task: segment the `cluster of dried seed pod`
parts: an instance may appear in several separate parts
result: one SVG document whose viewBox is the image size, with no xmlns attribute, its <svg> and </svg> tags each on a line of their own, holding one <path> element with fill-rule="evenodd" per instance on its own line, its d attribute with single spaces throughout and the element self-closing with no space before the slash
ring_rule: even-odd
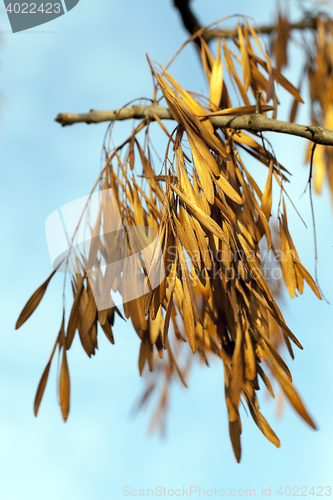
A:
<svg viewBox="0 0 333 500">
<path fill-rule="evenodd" d="M 277 265 L 282 265 L 283 278 L 291 297 L 304 291 L 304 279 L 320 299 L 320 293 L 313 279 L 301 263 L 288 229 L 284 186 L 289 173 L 266 148 L 264 138 L 256 134 L 214 127 L 208 117 L 226 114 L 252 114 L 256 107 L 249 101 L 261 95 L 261 112 L 276 111 L 277 102 L 275 84 L 281 84 L 298 102 L 303 102 L 297 89 L 272 66 L 268 53 L 252 26 L 247 23 L 238 26 L 238 36 L 227 41 L 223 36 L 218 40 L 216 57 L 201 38 L 201 57 L 209 88 L 209 97 L 195 95 L 187 91 L 161 66 L 149 64 L 156 83 L 154 96 L 161 92 L 177 126 L 171 134 L 158 117 L 142 121 L 122 145 L 112 150 L 106 149 L 106 161 L 97 184 L 102 192 L 112 191 L 124 230 L 114 238 L 106 227 L 112 216 L 107 204 L 101 204 L 96 223 L 91 228 L 92 242 L 88 260 L 82 255 L 78 263 L 78 272 L 72 275 L 73 304 L 67 324 L 63 313 L 61 329 L 37 391 L 35 406 L 36 415 L 44 391 L 51 362 L 57 346 L 62 357 L 59 390 L 63 419 L 68 417 L 70 387 L 67 355 L 77 330 L 83 347 L 89 357 L 95 354 L 99 328 L 114 343 L 113 329 L 115 317 L 130 319 L 141 342 L 138 361 L 140 374 L 146 372 L 145 367 L 162 379 L 161 399 L 154 424 L 165 415 L 171 378 L 175 373 L 186 386 L 186 378 L 193 355 L 207 363 L 210 356 L 217 358 L 224 364 L 225 395 L 231 441 L 237 461 L 241 456 L 240 436 L 242 429 L 239 409 L 241 401 L 246 404 L 254 421 L 264 435 L 278 447 L 280 442 L 259 409 L 258 394 L 261 380 L 274 398 L 270 377 L 276 379 L 296 411 L 310 426 L 315 427 L 293 385 L 290 371 L 277 349 L 276 335 L 284 342 L 293 357 L 292 343 L 303 348 L 286 324 L 274 297 L 274 283 L 270 285 L 264 272 L 261 251 L 264 244 Z M 163 278 L 146 292 L 123 303 L 123 314 L 115 305 L 98 310 L 93 290 L 101 286 L 108 295 L 120 288 L 120 280 L 126 275 L 147 279 L 140 251 L 129 244 L 131 230 L 137 227 L 146 228 L 141 234 L 142 248 L 152 242 L 150 231 L 158 233 L 162 259 L 153 248 L 150 258 Z M 149 128 L 160 126 L 168 140 L 161 174 L 154 166 Z M 280 193 L 284 209 L 278 219 L 281 251 L 277 251 L 278 243 L 272 229 L 272 197 L 274 180 Z M 18 328 L 36 309 L 54 272 L 28 302 L 17 323 Z M 241 152 L 246 152 L 258 162 L 259 175 L 267 177 L 263 192 L 242 161 Z M 88 263 L 96 261 L 97 254 L 117 262 L 117 272 L 107 279 L 96 265 L 93 270 Z M 140 404 L 144 404 L 157 385 L 151 378 Z M 231 82 L 242 105 L 234 106 L 228 88 Z M 140 144 L 137 134 L 145 128 L 144 146 Z M 242 69 L 242 77 L 236 70 L 238 62 Z M 127 257 L 137 255 L 130 265 Z M 286 62 L 281 55 L 279 67 Z M 266 104 L 271 98 L 274 108 Z M 277 48 L 283 43 L 278 37 Z"/>
</svg>

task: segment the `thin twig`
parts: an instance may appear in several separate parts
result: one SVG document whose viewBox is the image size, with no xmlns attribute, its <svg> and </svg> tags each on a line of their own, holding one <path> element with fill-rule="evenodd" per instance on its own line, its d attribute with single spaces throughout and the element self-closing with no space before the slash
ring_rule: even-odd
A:
<svg viewBox="0 0 333 500">
<path fill-rule="evenodd" d="M 311 153 L 310 165 L 310 169 L 308 182 L 309 188 L 309 193 L 311 210 L 313 225 L 314 240 L 315 260 L 315 280 L 319 290 L 324 300 L 328 303 L 327 299 L 326 298 L 323 293 L 319 284 L 317 269 L 318 259 L 317 242 L 316 229 L 315 216 L 313 203 L 312 192 L 312 187 L 311 183 L 313 170 L 313 162 L 314 154 L 317 144 L 315 143 L 314 142 Z"/>
</svg>

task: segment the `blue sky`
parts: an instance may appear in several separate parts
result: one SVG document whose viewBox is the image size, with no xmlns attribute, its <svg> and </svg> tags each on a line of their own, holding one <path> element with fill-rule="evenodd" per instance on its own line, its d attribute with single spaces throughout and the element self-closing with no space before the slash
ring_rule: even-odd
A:
<svg viewBox="0 0 333 500">
<path fill-rule="evenodd" d="M 85 112 L 91 109 L 115 109 L 137 97 L 152 97 L 152 82 L 145 53 L 164 66 L 187 37 L 169 0 L 157 1 L 151 0 L 114 2 L 81 0 L 75 9 L 47 25 L 13 35 L 2 4 L 0 10 L 2 41 L 0 49 L 1 131 L 1 198 L 2 227 L 0 304 L 2 315 L 0 334 L 0 499 L 75 500 L 123 498 L 123 487 L 144 488 L 164 487 L 173 489 L 194 486 L 205 488 L 255 488 L 259 497 L 262 487 L 272 486 L 272 495 L 281 486 L 332 486 L 333 455 L 332 404 L 332 306 L 318 300 L 307 286 L 304 295 L 291 301 L 286 294 L 282 309 L 290 327 L 304 347 L 289 364 L 297 387 L 319 428 L 316 433 L 303 423 L 287 403 L 282 420 L 274 419 L 274 404 L 262 402 L 263 412 L 281 440 L 281 449 L 277 449 L 265 439 L 250 418 L 243 413 L 242 462 L 236 465 L 229 441 L 221 365 L 216 363 L 209 369 L 198 367 L 193 371 L 187 390 L 175 386 L 168 421 L 167 438 L 146 435 L 150 413 L 144 412 L 133 418 L 129 413 L 143 386 L 137 367 L 139 340 L 129 325 L 118 322 L 115 328 L 116 345 L 112 346 L 100 335 L 100 349 L 94 358 L 88 359 L 76 339 L 69 355 L 72 389 L 70 417 L 64 425 L 56 397 L 56 365 L 54 361 L 38 418 L 33 417 L 33 400 L 38 382 L 49 356 L 60 325 L 62 276 L 56 276 L 37 311 L 19 331 L 13 329 L 24 303 L 51 271 L 44 228 L 46 218 L 57 208 L 88 193 L 99 172 L 101 150 L 106 124 L 63 127 L 53 121 L 59 112 Z M 280 161 L 292 172 L 294 178 L 289 191 L 308 226 L 304 228 L 289 205 L 289 223 L 300 258 L 310 272 L 314 271 L 313 237 L 308 195 L 301 197 L 309 171 L 304 167 L 305 141 L 297 138 L 270 137 L 274 145 Z M 320 283 L 329 301 L 333 302 L 332 286 L 333 218 L 331 201 L 327 188 L 322 196 L 314 198 L 318 238 Z M 193 6 L 204 24 L 228 15 L 238 13 L 254 17 L 258 23 L 272 21 L 273 5 L 261 0 L 252 2 L 238 1 L 237 5 L 216 0 L 193 0 Z M 197 68 L 197 54 L 189 47 L 172 67 L 172 73 L 186 89 L 205 92 L 204 82 Z M 118 143 L 130 132 L 131 124 L 122 123 L 115 126 L 114 139 Z M 308 109 L 304 105 L 297 122 L 308 123 Z M 294 69 L 285 74 L 297 85 L 298 75 Z M 292 68 L 299 67 L 298 55 L 292 51 Z M 290 101 L 278 117 L 287 118 Z M 280 102 L 287 96 L 279 89 Z M 261 166 L 252 165 L 253 173 Z"/>
</svg>

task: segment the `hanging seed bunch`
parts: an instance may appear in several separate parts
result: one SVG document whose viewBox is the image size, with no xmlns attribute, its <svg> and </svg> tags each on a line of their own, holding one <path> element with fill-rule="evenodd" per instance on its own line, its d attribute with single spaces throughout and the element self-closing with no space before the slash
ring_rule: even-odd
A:
<svg viewBox="0 0 333 500">
<path fill-rule="evenodd" d="M 315 41 L 313 48 L 308 51 L 307 65 L 311 102 L 311 120 L 313 125 L 323 126 L 329 129 L 333 130 L 333 25 L 333 21 L 323 17 L 318 17 Z M 318 145 L 314 153 L 313 163 L 314 165 L 314 187 L 319 194 L 322 190 L 324 181 L 328 178 L 330 188 L 333 193 L 333 153 L 330 147 Z M 306 160 L 309 161 L 311 156 L 311 147 L 307 148 Z"/>
<path fill-rule="evenodd" d="M 287 9 L 283 14 L 279 8 L 275 30 L 271 33 L 272 39 L 272 55 L 276 66 L 279 70 L 288 65 L 288 49 L 290 45 L 294 41 L 303 48 L 304 62 L 301 67 L 299 80 L 298 91 L 306 83 L 309 89 L 311 108 L 310 122 L 312 127 L 318 126 L 333 130 L 333 44 L 333 22 L 328 13 L 320 10 L 322 6 L 333 8 L 332 1 L 323 2 L 319 1 L 312 1 L 310 5 L 306 5 L 306 2 L 300 2 L 300 6 L 303 11 L 305 20 L 297 24 L 293 24 L 288 20 L 289 14 Z M 333 193 L 333 153 L 330 147 L 318 144 L 314 152 L 313 159 L 313 179 L 316 192 L 321 193 L 325 180 L 328 179 L 331 192 Z M 300 101 L 295 97 L 291 109 L 289 120 L 295 123 Z M 311 144 L 308 142 L 305 158 L 306 165 L 311 161 Z M 297 26 L 302 35 L 292 37 L 290 29 Z M 311 33 L 304 34 L 304 28 L 311 28 Z"/>
<path fill-rule="evenodd" d="M 169 131 L 153 108 L 150 116 L 139 123 L 125 142 L 115 149 L 105 146 L 105 165 L 94 189 L 113 193 L 124 230 L 122 245 L 105 230 L 111 216 L 107 203 L 101 203 L 96 223 L 90 227 L 92 242 L 89 259 L 76 255 L 78 271 L 71 276 L 73 303 L 69 319 L 62 313 L 61 328 L 38 388 L 35 401 L 36 416 L 43 395 L 52 359 L 58 347 L 61 363 L 59 387 L 62 414 L 65 421 L 69 411 L 70 385 L 67 355 L 77 331 L 86 355 L 94 355 L 98 346 L 98 335 L 104 333 L 112 344 L 120 320 L 129 319 L 141 342 L 138 358 L 139 374 L 148 374 L 146 390 L 139 404 L 143 406 L 153 391 L 158 389 L 160 397 L 151 428 L 164 419 L 168 405 L 171 379 L 178 378 L 187 387 L 187 378 L 193 358 L 206 364 L 213 357 L 224 365 L 224 390 L 231 442 L 238 462 L 241 456 L 241 429 L 240 404 L 246 405 L 259 430 L 278 448 L 280 441 L 260 411 L 258 394 L 264 385 L 274 399 L 271 381 L 276 380 L 295 410 L 311 427 L 315 426 L 293 384 L 291 373 L 277 348 L 284 344 L 293 358 L 293 346 L 302 349 L 301 344 L 287 326 L 275 299 L 277 282 L 263 269 L 262 248 L 282 267 L 283 279 L 291 297 L 303 292 L 305 281 L 320 299 L 317 285 L 301 262 L 288 227 L 285 186 L 289 175 L 288 170 L 280 164 L 262 135 L 233 129 L 232 122 L 225 128 L 214 126 L 211 118 L 226 115 L 249 115 L 256 111 L 264 114 L 277 109 L 276 84 L 280 85 L 298 101 L 302 102 L 299 92 L 272 64 L 265 46 L 250 23 L 238 24 L 237 37 L 218 37 L 216 55 L 212 54 L 203 37 L 204 29 L 199 32 L 201 61 L 207 80 L 209 92 L 204 96 L 186 91 L 165 68 L 148 60 L 155 84 L 152 104 L 157 106 L 158 96 L 163 100 L 174 123 L 173 132 Z M 125 243 L 134 227 L 145 227 L 143 246 L 150 243 L 150 231 L 157 232 L 162 254 L 159 271 L 163 271 L 164 279 L 141 296 L 123 303 L 123 312 L 115 306 L 98 311 L 91 288 L 102 285 L 103 279 L 100 269 L 89 270 L 88 260 L 102 254 L 106 261 L 117 253 L 118 273 L 106 283 L 108 294 L 118 289 L 121 276 L 129 273 L 133 276 L 144 275 L 140 252 Z M 21 326 L 38 306 L 55 271 L 32 296 L 18 319 L 17 328 Z M 161 162 L 156 166 L 150 132 L 152 127 L 159 127 L 165 135 L 165 152 Z M 249 172 L 241 155 L 255 160 L 258 178 L 266 178 L 263 191 Z M 277 212 L 278 230 L 273 232 L 272 211 L 273 183 L 281 200 Z M 125 257 L 138 255 L 131 267 Z M 158 259 L 153 248 L 150 260 Z"/>
</svg>

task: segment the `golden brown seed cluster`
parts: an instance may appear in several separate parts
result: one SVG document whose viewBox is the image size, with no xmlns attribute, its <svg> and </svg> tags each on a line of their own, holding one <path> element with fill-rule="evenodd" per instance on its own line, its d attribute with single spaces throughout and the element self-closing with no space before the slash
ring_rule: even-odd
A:
<svg viewBox="0 0 333 500">
<path fill-rule="evenodd" d="M 157 230 L 162 250 L 165 277 L 158 287 L 124 305 L 122 314 L 117 307 L 97 311 L 91 282 L 101 279 L 99 268 L 87 276 L 87 264 L 83 256 L 78 264 L 81 271 L 71 277 L 73 303 L 69 319 L 63 314 L 61 328 L 36 394 L 35 407 L 36 416 L 43 395 L 52 359 L 58 347 L 61 363 L 59 390 L 62 414 L 65 421 L 69 411 L 70 386 L 67 356 L 77 331 L 87 356 L 94 355 L 98 344 L 99 327 L 113 345 L 114 317 L 130 319 L 141 342 L 138 362 L 140 374 L 153 375 L 147 378 L 147 388 L 138 406 L 143 405 L 157 387 L 161 395 L 152 427 L 164 419 L 168 403 L 170 383 L 175 374 L 186 387 L 186 378 L 193 359 L 198 359 L 207 364 L 210 357 L 218 358 L 224 366 L 225 401 L 229 417 L 229 432 L 236 459 L 240 460 L 241 452 L 240 437 L 242 429 L 239 409 L 241 403 L 246 404 L 255 423 L 266 437 L 279 448 L 280 442 L 259 409 L 258 396 L 261 381 L 274 398 L 271 380 L 276 379 L 285 395 L 298 413 L 311 427 L 315 426 L 294 387 L 288 366 L 277 350 L 284 343 L 293 357 L 292 343 L 303 348 L 286 324 L 276 301 L 279 288 L 269 274 L 263 271 L 262 249 L 281 263 L 283 279 L 291 297 L 303 292 L 305 281 L 320 299 L 320 293 L 315 282 L 300 260 L 291 236 L 287 220 L 285 187 L 289 172 L 278 162 L 262 135 L 231 129 L 214 127 L 208 117 L 223 115 L 249 115 L 259 110 L 262 114 L 277 110 L 276 84 L 280 84 L 297 102 L 302 102 L 299 91 L 281 75 L 280 69 L 287 63 L 288 20 L 279 16 L 274 47 L 276 63 L 275 68 L 261 37 L 248 21 L 238 25 L 236 37 L 219 36 L 215 56 L 201 35 L 200 55 L 208 86 L 208 96 L 194 94 L 184 89 L 166 69 L 148 60 L 155 84 L 153 102 L 163 97 L 176 123 L 171 133 L 157 114 L 140 122 L 126 141 L 112 150 L 106 145 L 106 162 L 94 189 L 112 189 L 124 228 L 122 245 L 102 233 L 110 214 L 102 205 L 95 227 L 90 228 L 95 241 L 90 252 L 102 254 L 106 261 L 117 254 L 117 262 L 125 261 L 127 231 L 136 225 Z M 318 18 L 316 54 L 308 67 L 312 102 L 320 102 L 325 125 L 329 126 L 333 109 L 332 48 L 332 25 Z M 316 186 L 320 188 L 324 170 L 330 170 L 331 149 L 320 145 L 315 152 Z M 151 137 L 151 127 L 159 127 L 167 138 L 164 156 L 157 169 Z M 54 271 L 46 282 L 35 292 L 20 315 L 17 326 L 21 326 L 36 308 L 45 292 Z M 249 172 L 242 157 L 256 159 L 258 176 L 266 179 L 263 191 Z M 272 220 L 273 184 L 280 199 L 276 225 Z M 123 267 L 123 273 L 142 274 L 142 261 L 138 257 L 130 268 Z M 119 288 L 120 273 L 108 285 L 108 293 Z M 319 123 L 313 110 L 313 124 Z M 295 119 L 295 104 L 291 116 Z"/>
</svg>

